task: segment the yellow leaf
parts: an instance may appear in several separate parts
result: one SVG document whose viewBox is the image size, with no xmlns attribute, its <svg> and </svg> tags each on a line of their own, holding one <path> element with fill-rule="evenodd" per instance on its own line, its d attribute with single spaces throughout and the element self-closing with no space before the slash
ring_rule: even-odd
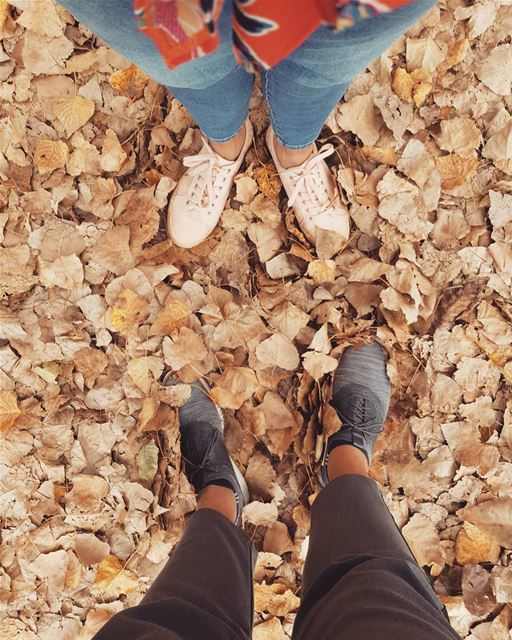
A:
<svg viewBox="0 0 512 640">
<path fill-rule="evenodd" d="M 135 328 L 146 319 L 148 312 L 148 305 L 145 300 L 129 289 L 124 289 L 119 296 L 111 313 L 111 318 L 112 326 L 124 335 Z"/>
<path fill-rule="evenodd" d="M 379 163 L 393 165 L 395 165 L 398 159 L 396 152 L 390 148 L 376 147 L 372 147 L 364 146 L 362 149 L 362 153 L 367 157 Z"/>
<path fill-rule="evenodd" d="M 456 154 L 451 154 L 436 158 L 436 166 L 441 176 L 442 181 L 441 184 L 442 189 L 449 190 L 462 185 L 475 174 L 478 165 L 478 161 L 475 157 L 463 158 Z"/>
<path fill-rule="evenodd" d="M 471 564 L 476 564 L 486 562 L 497 563 L 500 553 L 500 545 L 490 539 L 480 530 L 474 525 L 469 522 L 464 522 L 463 526 L 458 535 L 455 544 L 456 558 L 460 565 Z"/>
<path fill-rule="evenodd" d="M 177 300 L 173 300 L 168 298 L 163 309 L 160 311 L 151 327 L 150 335 L 168 335 L 180 327 L 185 325 L 190 312 L 189 308 L 183 303 Z"/>
<path fill-rule="evenodd" d="M 21 414 L 20 408 L 18 408 L 16 395 L 13 391 L 4 391 L 0 393 L 0 431 L 7 431 L 14 425 L 17 419 Z"/>
<path fill-rule="evenodd" d="M 315 260 L 308 265 L 307 274 L 317 284 L 328 282 L 334 282 L 336 274 L 336 263 L 332 260 Z"/>
<path fill-rule="evenodd" d="M 8 0 L 0 0 L 0 33 L 2 30 L 5 22 L 9 14 L 9 5 L 7 1 Z"/>
<path fill-rule="evenodd" d="M 410 103 L 414 102 L 417 107 L 422 104 L 432 88 L 432 80 L 431 75 L 427 70 L 419 68 L 414 70 L 410 75 L 404 68 L 396 68 L 393 74 L 392 81 L 392 88 L 395 94 L 405 101 Z"/>
<path fill-rule="evenodd" d="M 129 68 L 115 72 L 109 77 L 109 81 L 112 87 L 119 93 L 134 99 L 136 99 L 142 95 L 145 87 L 149 80 L 149 77 L 141 70 L 136 66 L 132 64 Z"/>
<path fill-rule="evenodd" d="M 119 559 L 114 554 L 110 554 L 99 564 L 94 583 L 97 589 L 104 595 L 108 597 L 116 597 L 122 594 L 126 594 L 130 593 L 136 589 L 138 585 L 138 580 L 136 575 L 132 572 L 124 568 Z"/>
<path fill-rule="evenodd" d="M 45 139 L 42 139 L 37 142 L 34 154 L 34 163 L 39 171 L 43 173 L 49 172 L 62 167 L 65 165 L 69 157 L 69 150 L 66 144 L 62 141 L 53 141 Z"/>
<path fill-rule="evenodd" d="M 84 125 L 92 116 L 95 110 L 95 104 L 92 100 L 84 98 L 80 96 L 73 97 L 57 101 L 54 106 L 54 112 L 58 119 L 64 126 L 68 137 L 73 133 Z"/>
</svg>

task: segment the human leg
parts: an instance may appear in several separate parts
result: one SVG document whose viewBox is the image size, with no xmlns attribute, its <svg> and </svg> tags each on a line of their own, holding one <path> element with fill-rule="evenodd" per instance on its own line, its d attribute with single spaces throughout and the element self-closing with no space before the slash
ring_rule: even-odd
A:
<svg viewBox="0 0 512 640">
<path fill-rule="evenodd" d="M 168 88 L 172 95 L 185 105 L 206 137 L 213 141 L 222 143 L 235 137 L 240 131 L 248 115 L 248 106 L 253 84 L 253 75 L 246 72 L 237 62 L 233 54 L 231 38 L 231 24 L 232 2 L 226 1 L 218 23 L 220 42 L 215 52 L 171 69 L 166 66 L 152 40 L 139 31 L 133 12 L 133 0 L 59 0 L 60 4 L 95 34 L 105 41 L 108 45 L 128 58 L 155 80 Z"/>
<path fill-rule="evenodd" d="M 343 425 L 340 431 L 329 439 L 322 471 L 322 484 L 327 484 L 313 503 L 309 549 L 304 571 L 302 604 L 294 628 L 293 640 L 348 640 L 377 637 L 386 640 L 452 640 L 458 637 L 449 624 L 444 612 L 424 572 L 417 564 L 386 506 L 376 483 L 366 476 L 366 469 L 387 410 L 386 388 L 389 384 L 385 375 L 384 355 L 373 346 L 361 348 L 360 354 L 351 348 L 344 353 L 335 376 L 333 404 L 337 409 Z"/>
<path fill-rule="evenodd" d="M 263 86 L 268 103 L 273 129 L 281 146 L 293 150 L 307 149 L 316 139 L 330 112 L 343 95 L 353 78 L 379 56 L 430 9 L 436 4 L 436 0 L 417 0 L 411 4 L 392 12 L 357 22 L 352 28 L 337 33 L 325 26 L 318 28 L 297 50 L 276 66 L 263 74 Z"/>
<path fill-rule="evenodd" d="M 229 457 L 224 444 L 222 417 L 209 397 L 207 389 L 200 383 L 194 383 L 190 398 L 180 409 L 181 448 L 187 476 L 199 495 L 197 512 L 188 519 L 184 535 L 162 571 L 140 604 L 117 614 L 95 635 L 95 640 L 113 640 L 118 638 L 168 640 L 201 640 L 206 637 L 215 640 L 247 640 L 251 637 L 253 612 L 252 573 L 256 554 L 253 545 L 234 522 L 240 523 L 241 510 L 248 497 L 245 482 Z"/>
</svg>

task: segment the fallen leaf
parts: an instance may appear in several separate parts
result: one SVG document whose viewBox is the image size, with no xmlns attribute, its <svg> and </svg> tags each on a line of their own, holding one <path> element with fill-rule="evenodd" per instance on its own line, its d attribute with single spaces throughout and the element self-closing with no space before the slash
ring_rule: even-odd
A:
<svg viewBox="0 0 512 640">
<path fill-rule="evenodd" d="M 215 385 L 211 391 L 211 396 L 215 403 L 224 408 L 233 409 L 239 409 L 243 403 L 251 398 L 258 386 L 256 375 L 251 369 L 243 367 L 231 367 L 226 369 L 216 381 Z"/>
<path fill-rule="evenodd" d="M 136 457 L 137 470 L 140 478 L 151 484 L 154 479 L 158 469 L 159 450 L 153 439 L 142 447 L 141 448 Z"/>
<path fill-rule="evenodd" d="M 11 391 L 0 391 L 0 431 L 4 432 L 7 431 L 13 427 L 17 419 L 22 414 L 18 407 L 16 394 Z"/>
<path fill-rule="evenodd" d="M 145 300 L 129 289 L 124 289 L 117 298 L 116 303 L 111 312 L 111 318 L 112 326 L 118 331 L 123 334 L 130 332 L 140 324 L 147 317 L 148 311 L 148 306 Z"/>
<path fill-rule="evenodd" d="M 287 336 L 280 334 L 275 334 L 260 343 L 256 348 L 256 356 L 261 363 L 268 367 L 274 366 L 291 371 L 296 369 L 299 364 L 299 355 L 297 350 L 293 343 Z"/>
<path fill-rule="evenodd" d="M 81 563 L 85 565 L 91 565 L 100 563 L 107 557 L 110 552 L 109 544 L 98 539 L 94 534 L 88 533 L 78 533 L 75 539 L 74 549 L 77 556 Z"/>
<path fill-rule="evenodd" d="M 311 351 L 307 351 L 303 356 L 303 365 L 305 370 L 317 381 L 318 381 L 325 375 L 335 370 L 338 362 L 336 359 L 322 353 Z"/>
<path fill-rule="evenodd" d="M 254 606 L 257 613 L 267 612 L 272 615 L 283 617 L 290 612 L 298 609 L 300 605 L 300 599 L 294 595 L 292 591 L 283 584 L 279 583 L 268 584 L 254 584 Z"/>
<path fill-rule="evenodd" d="M 164 365 L 161 359 L 160 359 L 155 356 L 141 356 L 143 357 L 134 358 L 129 361 L 127 367 L 127 372 L 133 382 L 143 393 L 148 394 L 152 385 L 154 380 L 158 380 L 163 372 Z"/>
<path fill-rule="evenodd" d="M 336 275 L 336 261 L 328 259 L 330 260 L 315 260 L 308 264 L 307 275 L 313 279 L 316 284 L 320 284 L 328 282 L 334 282 Z"/>
<path fill-rule="evenodd" d="M 176 300 L 171 296 L 168 296 L 163 309 L 158 314 L 150 330 L 150 335 L 168 335 L 177 329 L 185 325 L 190 314 L 190 309 L 183 302 Z"/>
<path fill-rule="evenodd" d="M 61 141 L 55 141 L 44 139 L 39 139 L 36 145 L 34 153 L 34 164 L 41 173 L 45 173 L 64 167 L 69 158 L 69 149 L 65 142 Z"/>
<path fill-rule="evenodd" d="M 456 154 L 451 154 L 436 158 L 436 166 L 441 176 L 442 181 L 441 186 L 443 190 L 450 190 L 455 188 L 464 184 L 473 177 L 479 164 L 477 159 L 473 157 L 463 158 Z"/>
<path fill-rule="evenodd" d="M 105 136 L 100 159 L 100 164 L 103 171 L 110 172 L 118 172 L 127 157 L 127 155 L 120 143 L 116 134 L 113 130 L 108 129 Z"/>
<path fill-rule="evenodd" d="M 136 590 L 139 582 L 136 575 L 131 571 L 124 568 L 122 563 L 115 555 L 109 554 L 99 565 L 96 574 L 94 585 L 104 597 L 118 597 L 122 594 L 128 594 Z"/>
<path fill-rule="evenodd" d="M 487 562 L 496 563 L 500 555 L 500 545 L 493 541 L 475 526 L 469 522 L 465 522 L 456 539 L 455 544 L 455 548 L 456 558 L 459 564 L 475 564 Z"/>
<path fill-rule="evenodd" d="M 111 74 L 109 78 L 109 82 L 114 89 L 119 93 L 135 100 L 139 98 L 143 94 L 145 86 L 146 86 L 150 77 L 135 65 L 131 64 L 128 68 L 119 70 Z"/>
<path fill-rule="evenodd" d="M 54 112 L 58 119 L 63 125 L 66 131 L 68 137 L 87 123 L 94 113 L 95 109 L 95 103 L 91 100 L 78 95 L 73 97 L 62 100 L 56 101 L 54 105 Z"/>
<path fill-rule="evenodd" d="M 288 637 L 283 630 L 281 623 L 277 617 L 273 617 L 265 622 L 261 623 L 254 627 L 252 636 L 253 640 L 288 640 Z"/>
</svg>

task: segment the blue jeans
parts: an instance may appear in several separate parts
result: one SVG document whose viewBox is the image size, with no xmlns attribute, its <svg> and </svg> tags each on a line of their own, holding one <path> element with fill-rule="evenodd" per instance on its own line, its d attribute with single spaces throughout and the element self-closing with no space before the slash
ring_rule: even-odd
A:
<svg viewBox="0 0 512 640">
<path fill-rule="evenodd" d="M 319 27 L 305 43 L 275 67 L 262 73 L 262 87 L 268 104 L 272 126 L 281 144 L 290 149 L 300 149 L 308 146 L 317 138 L 326 119 L 347 88 L 354 76 L 363 70 L 435 4 L 437 0 L 416 0 L 414 3 L 390 13 L 365 20 L 346 31 L 334 32 L 327 27 Z M 219 24 L 220 44 L 214 53 L 191 61 L 173 70 L 166 67 L 152 41 L 138 30 L 132 10 L 134 0 L 59 0 L 63 6 L 114 49 L 126 56 L 158 82 L 164 85 L 191 113 L 205 136 L 216 142 L 223 142 L 235 136 L 247 118 L 254 77 L 238 64 L 233 54 L 231 36 L 232 0 L 226 0 Z"/>
</svg>

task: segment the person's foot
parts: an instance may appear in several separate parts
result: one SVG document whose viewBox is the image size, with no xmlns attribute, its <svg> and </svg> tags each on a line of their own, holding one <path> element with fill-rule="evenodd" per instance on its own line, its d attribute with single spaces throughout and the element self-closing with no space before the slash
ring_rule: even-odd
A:
<svg viewBox="0 0 512 640">
<path fill-rule="evenodd" d="M 370 466 L 376 441 L 383 428 L 389 406 L 391 391 L 391 385 L 386 372 L 386 356 L 381 346 L 376 343 L 354 347 L 348 347 L 342 354 L 334 376 L 331 404 L 336 410 L 342 423 L 341 429 L 329 437 L 325 449 L 320 474 L 320 482 L 323 487 L 329 482 L 328 464 L 329 456 L 338 446 L 351 445 L 363 453 Z"/>
<path fill-rule="evenodd" d="M 333 153 L 334 149 L 332 145 L 324 145 L 320 150 L 312 149 L 307 158 L 301 164 L 287 168 L 281 163 L 277 149 L 278 141 L 270 126 L 267 131 L 267 145 L 280 176 L 281 180 L 289 199 L 288 204 L 293 208 L 299 224 L 304 234 L 310 242 L 315 243 L 317 230 L 321 229 L 335 232 L 343 238 L 348 240 L 350 223 L 348 209 L 342 204 L 338 190 L 332 175 L 324 159 Z"/>
<path fill-rule="evenodd" d="M 182 458 L 184 462 L 186 475 L 198 494 L 211 487 L 220 487 L 229 489 L 233 492 L 236 502 L 236 512 L 235 523 L 240 525 L 243 506 L 249 502 L 249 491 L 245 480 L 226 450 L 224 439 L 224 422 L 222 412 L 214 403 L 209 394 L 208 388 L 200 380 L 191 384 L 191 394 L 189 398 L 179 410 Z M 171 385 L 176 383 L 169 374 L 164 379 L 164 384 Z M 215 498 L 207 494 L 208 504 L 215 505 Z"/>
<path fill-rule="evenodd" d="M 233 183 L 253 138 L 253 131 L 250 121 L 245 121 L 245 139 L 240 152 L 234 160 L 225 158 L 215 151 L 207 140 L 203 140 L 203 146 L 197 155 L 184 157 L 183 163 L 188 169 L 179 181 L 175 189 L 169 205 L 167 224 L 168 233 L 172 241 L 178 246 L 184 248 L 191 248 L 203 242 L 214 230 L 220 218 Z"/>
</svg>

